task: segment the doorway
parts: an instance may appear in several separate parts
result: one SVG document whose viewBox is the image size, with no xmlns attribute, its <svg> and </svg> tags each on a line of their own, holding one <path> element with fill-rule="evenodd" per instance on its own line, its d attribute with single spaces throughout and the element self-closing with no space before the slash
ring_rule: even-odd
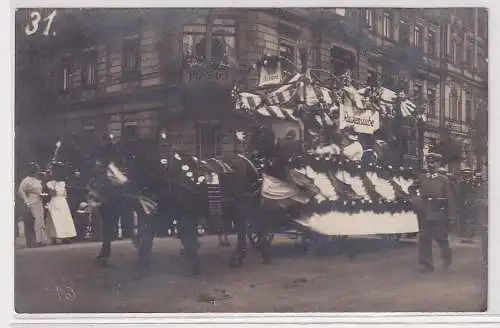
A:
<svg viewBox="0 0 500 328">
<path fill-rule="evenodd" d="M 200 159 L 204 159 L 219 156 L 220 150 L 220 127 L 218 123 L 212 122 L 199 122 L 197 125 L 197 155 Z"/>
</svg>

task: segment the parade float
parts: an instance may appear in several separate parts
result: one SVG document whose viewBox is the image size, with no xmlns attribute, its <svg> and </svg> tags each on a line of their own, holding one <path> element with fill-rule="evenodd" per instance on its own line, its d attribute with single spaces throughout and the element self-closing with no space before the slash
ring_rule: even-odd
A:
<svg viewBox="0 0 500 328">
<path fill-rule="evenodd" d="M 425 118 L 418 116 L 415 105 L 403 95 L 375 84 L 358 90 L 353 87 L 350 71 L 340 77 L 329 76 L 327 81 L 322 80 L 311 70 L 305 70 L 301 73 L 287 74 L 282 68 L 282 59 L 275 56 L 266 56 L 253 66 L 258 71 L 257 86 L 251 90 L 240 90 L 237 85 L 233 90 L 235 111 L 270 129 L 275 137 L 275 152 L 287 143 L 296 143 L 298 151 L 287 154 L 286 168 L 287 172 L 285 177 L 272 176 L 263 169 L 262 200 L 276 202 L 285 209 L 290 204 L 301 204 L 301 211 L 292 219 L 303 227 L 325 235 L 362 235 L 414 233 L 418 231 L 417 216 L 411 205 L 411 187 L 418 172 L 416 165 L 404 164 L 400 156 L 393 156 L 392 141 L 398 140 L 398 124 L 403 120 L 418 121 Z M 306 192 L 300 181 L 305 179 L 310 185 Z M 261 166 L 265 167 L 270 154 L 265 154 Z"/>
</svg>

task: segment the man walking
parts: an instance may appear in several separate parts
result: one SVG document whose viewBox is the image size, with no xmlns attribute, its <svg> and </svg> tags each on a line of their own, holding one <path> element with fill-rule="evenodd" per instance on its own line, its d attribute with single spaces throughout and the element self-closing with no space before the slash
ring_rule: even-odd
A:
<svg viewBox="0 0 500 328">
<path fill-rule="evenodd" d="M 452 264 L 452 254 L 448 240 L 449 222 L 455 216 L 455 206 L 453 194 L 448 178 L 442 175 L 437 172 L 442 159 L 442 155 L 435 153 L 428 153 L 427 160 L 429 172 L 420 176 L 418 180 L 418 184 L 420 192 L 421 204 L 419 219 L 419 272 L 424 273 L 434 271 L 432 252 L 432 241 L 435 240 L 440 245 L 443 262 L 443 269 L 446 270 Z"/>
</svg>

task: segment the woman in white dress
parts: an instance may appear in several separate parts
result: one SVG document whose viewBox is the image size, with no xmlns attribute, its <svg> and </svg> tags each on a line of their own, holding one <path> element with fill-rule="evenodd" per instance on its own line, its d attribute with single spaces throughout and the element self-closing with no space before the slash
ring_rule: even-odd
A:
<svg viewBox="0 0 500 328">
<path fill-rule="evenodd" d="M 52 238 L 53 242 L 58 239 L 67 240 L 76 237 L 76 231 L 73 218 L 66 198 L 67 198 L 66 184 L 62 173 L 63 169 L 59 164 L 55 164 L 52 169 L 52 178 L 46 185 L 51 198 L 47 205 L 48 209 L 47 228 L 49 237 Z"/>
</svg>

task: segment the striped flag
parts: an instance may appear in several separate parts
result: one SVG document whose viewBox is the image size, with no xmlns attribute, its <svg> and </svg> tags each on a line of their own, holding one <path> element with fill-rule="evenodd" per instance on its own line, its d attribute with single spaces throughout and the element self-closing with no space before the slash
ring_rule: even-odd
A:
<svg viewBox="0 0 500 328">
<path fill-rule="evenodd" d="M 294 84 L 290 84 L 282 87 L 268 94 L 266 99 L 269 105 L 274 105 L 283 104 L 288 102 L 295 96 L 297 92 L 297 88 Z"/>
<path fill-rule="evenodd" d="M 258 113 L 264 116 L 278 118 L 278 119 L 291 120 L 298 121 L 298 118 L 293 115 L 294 110 L 276 106 L 267 106 L 257 109 Z"/>
<path fill-rule="evenodd" d="M 257 94 L 245 92 L 243 92 L 239 94 L 239 95 L 241 102 L 241 104 L 242 108 L 247 109 L 255 109 L 262 105 L 263 100 L 261 96 Z"/>
<path fill-rule="evenodd" d="M 333 96 L 332 91 L 327 88 L 309 84 L 302 87 L 304 88 L 299 88 L 298 92 L 300 101 L 304 102 L 310 106 L 316 105 L 322 102 L 328 105 L 333 105 Z"/>
</svg>

